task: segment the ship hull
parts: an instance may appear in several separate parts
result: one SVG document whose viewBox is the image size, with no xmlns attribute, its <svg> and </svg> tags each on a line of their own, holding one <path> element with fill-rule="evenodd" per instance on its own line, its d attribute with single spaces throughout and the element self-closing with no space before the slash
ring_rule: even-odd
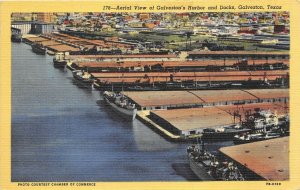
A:
<svg viewBox="0 0 300 190">
<path fill-rule="evenodd" d="M 197 162 L 189 156 L 188 155 L 189 164 L 191 169 L 196 176 L 200 179 L 204 181 L 215 181 L 215 179 L 207 173 L 207 166 L 206 166 L 201 162 Z"/>
<path fill-rule="evenodd" d="M 242 130 L 238 130 L 230 132 L 204 132 L 202 138 L 206 140 L 221 141 L 229 140 L 233 140 L 235 135 L 243 133 L 249 132 L 252 130 L 250 129 L 240 129 Z"/>
<path fill-rule="evenodd" d="M 104 96 L 104 98 L 107 104 L 109 104 L 113 110 L 114 110 L 118 113 L 125 119 L 130 120 L 134 120 L 136 116 L 137 110 L 137 109 L 130 110 L 126 109 L 120 107 L 108 100 L 108 98 Z"/>
<path fill-rule="evenodd" d="M 56 68 L 64 68 L 66 66 L 67 62 L 65 61 L 63 61 L 53 60 L 53 66 Z"/>
<path fill-rule="evenodd" d="M 43 49 L 38 47 L 34 45 L 32 45 L 32 51 L 37 54 L 44 55 L 46 55 L 46 49 Z"/>
</svg>

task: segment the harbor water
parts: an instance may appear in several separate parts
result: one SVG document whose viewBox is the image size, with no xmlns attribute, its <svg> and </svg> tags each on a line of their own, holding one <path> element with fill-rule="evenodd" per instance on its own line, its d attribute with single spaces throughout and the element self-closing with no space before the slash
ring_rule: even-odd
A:
<svg viewBox="0 0 300 190">
<path fill-rule="evenodd" d="M 132 122 L 124 120 L 105 104 L 101 98 L 99 91 L 88 89 L 80 85 L 74 80 L 70 71 L 55 69 L 52 64 L 52 56 L 34 54 L 29 45 L 12 43 L 12 154 L 12 182 L 41 181 L 89 181 L 93 182 L 110 181 L 182 181 L 199 180 L 192 172 L 189 167 L 186 153 L 186 149 L 189 143 L 176 143 L 168 141 L 137 120 Z M 232 141 L 222 143 L 212 143 L 207 146 L 209 150 L 215 151 L 222 146 L 232 145 Z"/>
</svg>

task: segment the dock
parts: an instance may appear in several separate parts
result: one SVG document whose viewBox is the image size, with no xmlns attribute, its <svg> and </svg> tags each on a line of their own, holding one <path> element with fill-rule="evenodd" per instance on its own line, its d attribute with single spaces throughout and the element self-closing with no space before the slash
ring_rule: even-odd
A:
<svg viewBox="0 0 300 190">
<path fill-rule="evenodd" d="M 148 117 L 150 113 L 150 111 L 149 110 L 146 110 L 142 111 L 138 111 L 136 117 L 143 123 L 154 130 L 155 131 L 167 139 L 169 139 L 173 141 L 180 141 L 182 140 L 179 135 L 175 135 L 164 128 L 162 127 L 158 124 L 154 122 L 150 119 Z"/>
<path fill-rule="evenodd" d="M 251 179 L 251 174 L 259 175 L 261 179 L 271 181 L 282 181 L 289 180 L 289 137 L 283 137 L 270 140 L 263 141 L 246 144 L 220 148 L 220 152 L 243 167 L 246 172 L 242 172 L 246 175 L 246 178 Z"/>
<path fill-rule="evenodd" d="M 101 61 L 95 62 L 97 61 L 85 62 L 73 62 L 71 66 L 75 69 L 79 70 L 84 68 L 88 68 L 92 72 L 100 72 L 103 70 L 120 71 L 124 70 L 133 71 L 154 71 L 158 70 L 161 71 L 188 70 L 192 71 L 203 70 L 203 71 L 208 70 L 221 70 L 222 68 L 239 67 L 240 70 L 242 67 L 251 69 L 252 67 L 261 65 L 262 67 L 267 69 L 267 65 L 274 65 L 278 64 L 278 66 L 284 65 L 289 66 L 289 60 L 278 60 L 274 59 L 268 60 L 263 59 L 257 60 L 251 59 L 253 60 L 247 60 L 246 64 L 240 60 L 208 60 L 188 61 L 184 60 L 174 61 L 161 61 L 163 60 L 155 61 L 150 60 L 146 61 Z"/>
<path fill-rule="evenodd" d="M 236 124 L 241 120 L 245 120 L 245 115 L 242 111 L 251 111 L 253 114 L 256 110 L 254 109 L 269 110 L 274 113 L 275 111 L 279 117 L 287 114 L 288 107 L 283 103 L 255 103 L 257 104 L 233 105 L 229 105 L 209 107 L 197 108 L 182 109 L 164 110 L 151 110 L 148 116 L 152 121 L 161 127 L 175 135 L 179 135 L 183 138 L 187 138 L 193 135 L 202 133 L 204 129 L 217 129 L 224 126 L 228 126 Z M 241 116 L 241 118 L 238 118 L 233 115 L 238 112 Z"/>
<path fill-rule="evenodd" d="M 152 91 L 134 92 L 128 91 L 122 92 L 129 100 L 136 104 L 137 108 L 141 110 L 170 109 L 200 107 L 228 105 L 254 103 L 282 102 L 289 102 L 289 89 L 259 89 L 255 90 L 251 89 L 252 90 L 218 90 L 184 91 Z"/>
</svg>

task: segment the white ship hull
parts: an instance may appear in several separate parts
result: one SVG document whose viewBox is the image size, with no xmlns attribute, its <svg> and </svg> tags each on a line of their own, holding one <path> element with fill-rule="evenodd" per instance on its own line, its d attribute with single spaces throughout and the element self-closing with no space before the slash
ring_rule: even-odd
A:
<svg viewBox="0 0 300 190">
<path fill-rule="evenodd" d="M 123 108 L 122 108 L 111 102 L 107 99 L 108 98 L 104 96 L 105 101 L 116 111 L 124 118 L 130 120 L 134 120 L 136 116 L 137 113 L 137 109 L 133 109 L 131 110 Z"/>
</svg>

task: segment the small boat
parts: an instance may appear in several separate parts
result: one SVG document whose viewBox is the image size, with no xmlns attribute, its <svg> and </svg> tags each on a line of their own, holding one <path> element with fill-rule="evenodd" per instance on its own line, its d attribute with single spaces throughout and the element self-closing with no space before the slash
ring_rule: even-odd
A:
<svg viewBox="0 0 300 190">
<path fill-rule="evenodd" d="M 12 42 L 21 43 L 22 42 L 22 38 L 21 35 L 13 34 L 12 33 L 11 40 Z"/>
<path fill-rule="evenodd" d="M 76 71 L 72 71 L 72 73 L 73 77 L 79 81 L 89 85 L 93 84 L 94 80 L 92 79 L 91 74 L 85 71 L 81 70 L 74 70 Z"/>
<path fill-rule="evenodd" d="M 134 120 L 136 116 L 137 112 L 137 107 L 136 109 L 135 104 L 130 102 L 125 96 L 121 94 L 117 94 L 113 92 L 104 91 L 103 96 L 106 102 L 125 119 Z"/>
<path fill-rule="evenodd" d="M 33 52 L 41 55 L 46 55 L 46 51 L 47 51 L 45 47 L 40 44 L 36 43 L 35 43 L 31 45 L 32 49 Z"/>
<path fill-rule="evenodd" d="M 204 144 L 202 140 L 201 143 L 196 145 L 189 146 L 187 149 L 188 158 L 190 167 L 193 172 L 202 180 L 207 181 L 242 181 L 245 179 L 244 178 L 238 168 L 233 162 L 229 162 L 226 160 L 219 159 L 214 155 L 204 149 Z"/>
</svg>

